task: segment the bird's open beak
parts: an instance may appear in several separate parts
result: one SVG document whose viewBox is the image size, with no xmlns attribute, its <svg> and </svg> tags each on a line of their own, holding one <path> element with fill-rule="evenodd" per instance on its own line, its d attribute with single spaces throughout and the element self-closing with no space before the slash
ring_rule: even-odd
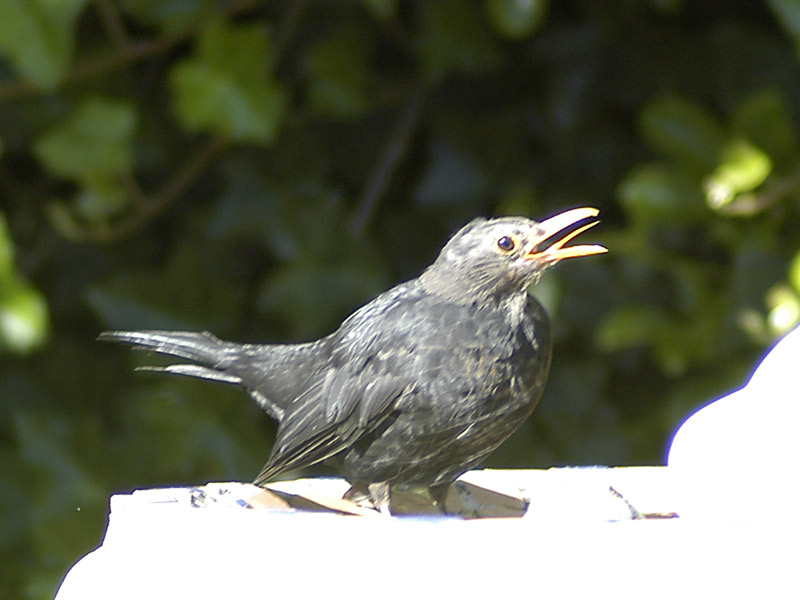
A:
<svg viewBox="0 0 800 600">
<path fill-rule="evenodd" d="M 564 247 L 568 242 L 584 231 L 599 223 L 597 219 L 600 210 L 590 207 L 584 207 L 566 211 L 550 218 L 539 224 L 543 231 L 539 243 L 527 254 L 527 258 L 544 261 L 551 264 L 567 258 L 586 256 L 608 252 L 608 248 L 598 245 L 581 245 L 569 247 Z M 566 235 L 541 250 L 542 245 L 547 243 L 553 238 L 585 219 L 593 220 L 571 231 Z"/>
</svg>

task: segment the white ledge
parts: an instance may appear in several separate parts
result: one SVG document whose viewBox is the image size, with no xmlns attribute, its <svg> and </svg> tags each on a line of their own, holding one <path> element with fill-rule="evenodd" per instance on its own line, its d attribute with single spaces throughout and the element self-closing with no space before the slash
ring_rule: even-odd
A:
<svg viewBox="0 0 800 600">
<path fill-rule="evenodd" d="M 172 598 L 205 599 L 288 596 L 297 598 L 408 597 L 432 597 L 436 594 L 467 598 L 532 595 L 549 598 L 614 597 L 785 597 L 796 590 L 796 555 L 777 544 L 787 533 L 785 522 L 743 523 L 732 528 L 728 522 L 664 518 L 632 519 L 631 505 L 639 514 L 667 517 L 672 510 L 670 471 L 665 467 L 551 469 L 543 471 L 473 471 L 464 477 L 473 483 L 504 491 L 518 491 L 532 503 L 524 518 L 464 519 L 448 517 L 361 517 L 322 512 L 243 508 L 258 490 L 247 484 L 209 484 L 199 509 L 197 492 L 189 488 L 146 490 L 112 498 L 109 525 L 103 545 L 76 564 L 63 583 L 56 600 Z M 285 482 L 279 486 L 291 494 L 313 487 L 315 492 L 339 495 L 347 485 L 339 479 Z"/>
</svg>

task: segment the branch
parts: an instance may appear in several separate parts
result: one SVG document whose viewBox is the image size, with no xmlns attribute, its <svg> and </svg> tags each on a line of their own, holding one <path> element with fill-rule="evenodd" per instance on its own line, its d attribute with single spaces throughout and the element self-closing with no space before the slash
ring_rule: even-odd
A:
<svg viewBox="0 0 800 600">
<path fill-rule="evenodd" d="M 419 85 L 411 98 L 386 145 L 365 186 L 354 215 L 350 225 L 351 234 L 355 237 L 360 237 L 364 232 L 374 212 L 378 202 L 385 192 L 391 178 L 407 150 L 409 140 L 417 124 L 428 86 L 424 83 Z"/>
<path fill-rule="evenodd" d="M 124 48 L 128 46 L 131 40 L 119 11 L 111 0 L 95 0 L 95 4 L 107 34 L 118 48 Z"/>
<path fill-rule="evenodd" d="M 295 0 L 288 4 L 281 15 L 279 24 L 276 28 L 276 32 L 272 55 L 272 68 L 273 72 L 277 69 L 278 65 L 284 54 L 289 42 L 299 23 L 302 12 L 305 6 L 305 0 Z"/>
<path fill-rule="evenodd" d="M 135 213 L 109 226 L 94 228 L 85 228 L 75 223 L 68 236 L 74 241 L 88 243 L 111 243 L 126 238 L 135 233 L 155 217 L 167 210 L 205 170 L 217 154 L 227 146 L 229 140 L 219 135 L 213 137 L 191 157 L 159 191 L 149 198 L 143 195 L 137 186 L 132 194 L 135 198 Z M 129 185 L 135 185 L 135 179 Z"/>
<path fill-rule="evenodd" d="M 129 42 L 111 54 L 94 59 L 90 59 L 78 65 L 69 73 L 65 77 L 59 88 L 104 73 L 108 71 L 169 50 L 178 44 L 191 38 L 196 32 L 197 27 L 191 27 L 161 37 L 145 41 Z M 39 88 L 25 80 L 18 80 L 0 86 L 0 102 L 23 97 L 51 93 L 57 90 Z M 221 17 L 232 16 L 249 9 L 257 5 L 257 0 L 241 0 L 220 13 Z M 107 26 L 113 27 L 108 20 L 104 14 L 104 21 Z"/>
<path fill-rule="evenodd" d="M 729 204 L 719 209 L 720 213 L 731 216 L 748 216 L 756 214 L 768 209 L 779 201 L 784 197 L 797 189 L 800 185 L 800 168 L 791 174 L 785 179 L 760 193 L 743 194 L 736 198 Z"/>
<path fill-rule="evenodd" d="M 121 49 L 111 54 L 87 61 L 73 69 L 61 83 L 61 87 L 98 75 L 118 67 L 167 51 L 177 44 L 191 37 L 194 32 L 187 30 L 170 35 L 142 42 L 133 42 Z M 19 80 L 0 86 L 0 102 L 33 95 L 49 93 L 54 91 L 40 88 L 24 80 Z"/>
</svg>

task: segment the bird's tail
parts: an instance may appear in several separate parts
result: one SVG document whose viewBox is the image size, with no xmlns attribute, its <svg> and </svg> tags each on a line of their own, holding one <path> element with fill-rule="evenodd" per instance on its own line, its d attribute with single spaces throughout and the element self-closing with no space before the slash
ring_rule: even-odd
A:
<svg viewBox="0 0 800 600">
<path fill-rule="evenodd" d="M 281 346 L 259 346 L 245 345 L 224 341 L 207 332 L 153 331 L 108 331 L 100 334 L 98 340 L 128 344 L 136 348 L 185 359 L 193 362 L 160 366 L 138 366 L 138 370 L 158 371 L 233 384 L 242 385 L 273 418 L 281 420 L 285 408 L 275 400 L 283 395 L 271 393 L 275 359 L 282 355 L 273 351 Z M 259 364 L 263 365 L 262 369 L 257 368 Z"/>
<path fill-rule="evenodd" d="M 160 367 L 140 367 L 141 370 L 163 371 L 183 375 L 235 384 L 242 384 L 242 378 L 226 371 L 237 354 L 238 345 L 223 341 L 209 333 L 166 331 L 108 331 L 100 334 L 98 340 L 129 344 L 138 349 L 143 349 L 162 354 L 174 356 L 194 361 L 201 364 L 179 364 Z"/>
</svg>

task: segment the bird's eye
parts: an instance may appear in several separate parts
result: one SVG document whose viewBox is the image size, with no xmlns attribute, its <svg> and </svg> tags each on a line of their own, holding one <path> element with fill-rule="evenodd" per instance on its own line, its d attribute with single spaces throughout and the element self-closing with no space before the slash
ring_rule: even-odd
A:
<svg viewBox="0 0 800 600">
<path fill-rule="evenodd" d="M 516 245 L 512 237 L 506 236 L 502 236 L 504 237 L 499 238 L 497 242 L 497 246 L 504 252 L 509 252 L 513 251 Z"/>
</svg>

